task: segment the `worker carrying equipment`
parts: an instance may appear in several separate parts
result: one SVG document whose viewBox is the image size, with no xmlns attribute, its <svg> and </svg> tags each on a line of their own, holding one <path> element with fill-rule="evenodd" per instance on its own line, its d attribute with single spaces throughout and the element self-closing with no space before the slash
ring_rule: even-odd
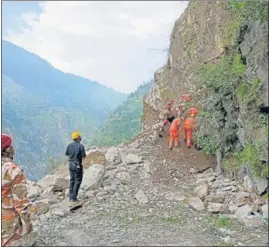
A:
<svg viewBox="0 0 269 247">
<path fill-rule="evenodd" d="M 196 127 L 196 123 L 195 118 L 199 111 L 197 108 L 193 107 L 192 106 L 189 111 L 190 116 L 186 118 L 186 120 L 184 122 L 184 126 L 185 138 L 184 138 L 187 143 L 187 147 L 190 148 L 192 145 L 192 141 L 193 131 Z"/>
<path fill-rule="evenodd" d="M 175 147 L 178 147 L 179 145 L 179 129 L 181 121 L 181 118 L 179 117 L 177 117 L 172 123 L 170 127 L 170 134 L 169 147 L 171 151 L 173 149 L 173 145 L 175 142 Z"/>
</svg>

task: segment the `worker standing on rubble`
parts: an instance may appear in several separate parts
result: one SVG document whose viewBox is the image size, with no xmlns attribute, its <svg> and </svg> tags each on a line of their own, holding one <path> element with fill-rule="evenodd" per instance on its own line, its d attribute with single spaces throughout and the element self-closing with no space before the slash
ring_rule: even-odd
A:
<svg viewBox="0 0 269 247">
<path fill-rule="evenodd" d="M 78 202 L 77 197 L 80 186 L 82 182 L 83 176 L 83 168 L 82 161 L 86 156 L 85 150 L 84 146 L 80 143 L 81 141 L 81 136 L 79 132 L 76 131 L 72 133 L 72 136 L 73 142 L 68 145 L 65 153 L 69 158 L 69 171 L 70 175 L 69 192 L 69 197 L 71 204 L 77 203 Z"/>
<path fill-rule="evenodd" d="M 174 146 L 176 149 L 179 145 L 179 129 L 181 121 L 181 117 L 177 117 L 172 123 L 170 127 L 170 134 L 169 147 L 171 151 L 173 148 L 173 144 L 175 143 L 175 146 Z"/>
<path fill-rule="evenodd" d="M 184 138 L 187 143 L 187 147 L 190 148 L 192 145 L 192 140 L 193 132 L 196 128 L 196 123 L 195 118 L 199 111 L 197 108 L 193 107 L 191 107 L 188 113 L 189 115 L 184 122 L 184 126 L 185 138 Z"/>
</svg>

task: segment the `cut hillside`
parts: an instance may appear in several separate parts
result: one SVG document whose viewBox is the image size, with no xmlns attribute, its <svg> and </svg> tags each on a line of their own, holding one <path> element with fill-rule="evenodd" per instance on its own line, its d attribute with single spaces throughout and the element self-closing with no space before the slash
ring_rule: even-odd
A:
<svg viewBox="0 0 269 247">
<path fill-rule="evenodd" d="M 142 128 L 142 123 L 141 118 L 143 111 L 143 99 L 144 95 L 148 92 L 153 82 L 147 82 L 149 83 L 144 83 L 138 87 L 136 91 L 130 94 L 126 100 L 111 113 L 109 117 L 102 126 L 98 132 L 94 135 L 94 139 L 92 140 L 91 145 L 96 146 L 109 146 L 118 145 L 129 140 L 141 132 Z"/>
<path fill-rule="evenodd" d="M 259 113 L 260 105 L 268 105 L 268 1 L 192 1 L 184 13 L 176 22 L 171 35 L 169 52 L 167 63 L 155 73 L 153 86 L 144 99 L 143 128 L 147 129 L 155 122 L 160 111 L 167 100 L 173 98 L 177 99 L 185 93 L 191 93 L 192 100 L 189 105 L 195 105 L 200 107 L 201 113 L 198 119 L 199 123 L 199 129 L 195 135 L 195 141 L 199 148 L 205 152 L 221 157 L 221 169 L 229 175 L 245 183 L 245 188 L 251 190 L 255 189 L 262 194 L 268 186 L 268 116 Z"/>
<path fill-rule="evenodd" d="M 85 146 L 88 146 L 93 134 L 100 124 L 104 122 L 109 115 L 109 113 L 125 100 L 126 96 L 111 89 L 107 88 L 96 82 L 70 74 L 64 73 L 50 65 L 49 63 L 37 56 L 9 42 L 2 40 L 2 131 L 12 135 L 16 152 L 16 160 L 26 171 L 26 176 L 31 179 L 38 179 L 49 172 L 53 164 L 63 159 L 66 145 L 70 140 L 71 131 L 78 130 L 82 133 Z"/>
</svg>

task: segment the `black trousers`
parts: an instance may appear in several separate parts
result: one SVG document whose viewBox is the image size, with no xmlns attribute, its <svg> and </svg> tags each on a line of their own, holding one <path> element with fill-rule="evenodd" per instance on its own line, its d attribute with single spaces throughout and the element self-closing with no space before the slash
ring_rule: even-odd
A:
<svg viewBox="0 0 269 247">
<path fill-rule="evenodd" d="M 173 115 L 171 118 L 167 118 L 167 119 L 171 124 L 175 118 Z"/>
<path fill-rule="evenodd" d="M 82 165 L 78 165 L 73 163 L 70 163 L 69 166 L 70 179 L 69 188 L 69 199 L 72 200 L 77 200 L 77 197 L 80 186 L 82 182 L 83 176 L 83 170 Z"/>
</svg>

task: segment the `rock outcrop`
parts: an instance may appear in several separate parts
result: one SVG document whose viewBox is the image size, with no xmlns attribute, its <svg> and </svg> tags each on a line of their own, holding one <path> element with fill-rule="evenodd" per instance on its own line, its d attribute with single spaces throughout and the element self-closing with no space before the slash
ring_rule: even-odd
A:
<svg viewBox="0 0 269 247">
<path fill-rule="evenodd" d="M 201 113 L 197 120 L 199 124 L 199 129 L 195 135 L 195 141 L 198 147 L 209 153 L 218 154 L 218 162 L 221 166 L 219 172 L 224 171 L 229 176 L 245 182 L 248 191 L 254 191 L 260 194 L 265 193 L 268 188 L 268 131 L 268 117 L 263 114 L 259 114 L 259 105 L 268 105 L 268 4 L 264 1 L 247 1 L 239 4 L 234 1 L 191 1 L 183 15 L 176 21 L 171 35 L 167 63 L 155 73 L 153 86 L 144 99 L 143 126 L 145 130 L 154 124 L 160 112 L 168 100 L 174 99 L 178 102 L 181 96 L 186 93 L 190 93 L 192 100 L 188 105 L 196 105 L 201 109 Z"/>
</svg>

